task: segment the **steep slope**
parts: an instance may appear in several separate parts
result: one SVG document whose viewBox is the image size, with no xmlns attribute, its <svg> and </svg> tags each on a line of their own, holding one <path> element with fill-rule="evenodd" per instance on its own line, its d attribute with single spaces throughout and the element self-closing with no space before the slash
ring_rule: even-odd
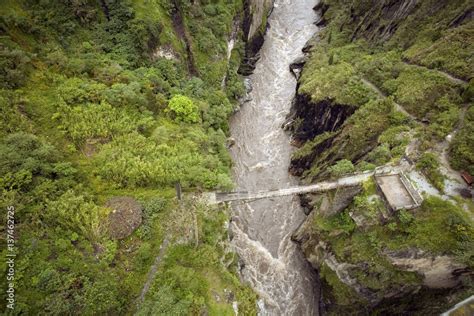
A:
<svg viewBox="0 0 474 316">
<path fill-rule="evenodd" d="M 306 196 L 301 199 L 310 216 L 295 234 L 294 239 L 299 242 L 307 258 L 320 273 L 323 289 L 323 303 L 328 314 L 429 314 L 438 313 L 472 293 L 473 245 L 472 200 L 460 198 L 462 192 L 450 189 L 452 184 L 441 167 L 444 162 L 436 153 L 446 136 L 454 137 L 449 155 L 453 167 L 472 172 L 474 143 L 468 134 L 471 128 L 473 70 L 472 3 L 468 1 L 358 1 L 349 3 L 327 0 L 315 7 L 323 14 L 318 24 L 324 27 L 323 31 L 307 45 L 309 53 L 305 61 L 295 61 L 295 68 L 304 64 L 292 110 L 286 126 L 292 133 L 295 145 L 299 147 L 293 154 L 290 171 L 308 183 L 357 171 L 369 170 L 382 165 L 397 165 L 402 161 L 412 165 L 410 175 L 418 176 L 413 181 L 426 198 L 420 208 L 390 212 L 371 180 L 358 190 Z M 470 196 L 469 190 L 466 186 L 462 194 Z M 466 185 L 459 183 L 457 189 Z"/>
<path fill-rule="evenodd" d="M 177 202 L 174 191 L 176 181 L 188 192 L 231 187 L 230 160 L 225 144 L 228 133 L 228 118 L 245 88 L 237 72 L 244 50 L 243 32 L 244 18 L 265 21 L 266 12 L 247 9 L 261 3 L 234 1 L 176 1 L 172 0 L 132 1 L 89 0 L 81 1 L 17 1 L 1 0 L 0 5 L 0 166 L 1 208 L 15 207 L 15 237 L 14 314 L 126 314 L 187 313 L 233 314 L 235 309 L 246 314 L 256 313 L 256 295 L 241 283 L 235 275 L 237 257 L 228 249 L 225 223 L 230 219 L 225 209 L 214 209 L 193 200 Z M 164 240 L 170 241 L 143 303 L 137 308 L 136 303 L 151 267 Z M 227 43 L 233 32 L 240 32 L 235 50 L 228 54 Z M 2 255 L 9 253 L 5 239 L 1 239 Z M 8 288 L 6 277 L 1 280 L 2 289 Z M 7 217 L 2 215 L 2 228 L 6 225 Z M 2 301 L 9 295 L 2 290 Z M 3 260 L 2 270 L 9 272 Z"/>
</svg>

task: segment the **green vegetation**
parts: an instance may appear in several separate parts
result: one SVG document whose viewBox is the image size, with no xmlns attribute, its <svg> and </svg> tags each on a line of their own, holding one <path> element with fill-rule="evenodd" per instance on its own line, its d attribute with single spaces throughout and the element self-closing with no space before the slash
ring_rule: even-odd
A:
<svg viewBox="0 0 474 316">
<path fill-rule="evenodd" d="M 470 173 L 471 175 L 474 174 L 474 146 L 471 145 L 474 143 L 474 106 L 470 106 L 465 115 L 464 122 L 462 126 L 452 142 L 450 149 L 450 162 L 452 163 L 453 167 L 460 170 L 464 170 Z"/>
<path fill-rule="evenodd" d="M 64 104 L 58 106 L 58 112 L 53 115 L 53 119 L 59 120 L 58 128 L 62 130 L 75 143 L 79 146 L 83 144 L 88 140 L 101 139 L 105 141 L 117 136 L 127 134 L 136 131 L 149 129 L 153 123 L 152 116 L 142 114 L 124 109 L 115 108 L 105 102 L 98 104 L 89 104 L 81 106 L 71 107 Z"/>
<path fill-rule="evenodd" d="M 337 130 L 325 131 L 308 140 L 292 155 L 292 169 L 309 181 L 318 181 L 331 176 L 339 176 L 353 170 L 370 170 L 378 166 L 397 162 L 406 155 L 412 160 L 434 186 L 443 192 L 445 179 L 441 172 L 438 149 L 448 135 L 454 135 L 449 151 L 449 160 L 453 168 L 474 173 L 474 151 L 473 72 L 474 66 L 472 56 L 474 21 L 468 16 L 472 6 L 465 1 L 440 1 L 431 0 L 419 2 L 402 1 L 390 3 L 371 1 L 354 1 L 324 0 L 320 6 L 325 10 L 323 18 L 327 25 L 320 33 L 300 78 L 299 93 L 311 97 L 311 107 L 338 105 L 324 112 L 328 123 L 340 118 L 336 110 L 341 105 L 357 109 Z M 427 196 L 420 208 L 390 213 L 375 190 L 375 184 L 369 181 L 346 209 L 326 217 L 314 206 L 308 244 L 315 249 L 304 249 L 309 259 L 319 267 L 327 313 L 332 315 L 353 314 L 401 314 L 407 311 L 417 314 L 437 314 L 453 303 L 444 298 L 451 295 L 460 301 L 472 292 L 472 280 L 463 277 L 459 288 L 443 291 L 429 289 L 418 291 L 422 276 L 392 263 L 389 254 L 397 253 L 403 256 L 419 249 L 429 256 L 446 255 L 470 268 L 474 267 L 473 244 L 472 204 L 460 197 L 456 201 Z M 313 120 L 302 113 L 295 121 Z M 337 264 L 328 259 L 333 254 Z M 398 293 L 401 297 L 393 298 L 394 293 Z"/>
<path fill-rule="evenodd" d="M 170 144 L 157 144 L 151 138 L 147 138 L 139 134 L 129 134 L 122 137 L 118 137 L 111 142 L 102 146 L 101 150 L 95 159 L 97 173 L 102 178 L 110 181 L 120 187 L 134 187 L 167 186 L 179 181 L 187 187 L 201 186 L 207 189 L 217 188 L 224 189 L 230 189 L 232 183 L 227 173 L 228 168 L 218 157 L 211 154 L 205 155 L 200 152 L 199 141 L 205 142 L 206 135 L 198 130 L 194 136 L 195 140 L 186 139 Z M 222 150 L 222 154 L 226 151 Z"/>
<path fill-rule="evenodd" d="M 471 223 L 467 220 L 464 211 L 458 206 L 454 205 L 448 201 L 444 201 L 435 197 L 430 197 L 424 203 L 414 219 L 406 221 L 400 219 L 401 229 L 405 231 L 406 235 L 404 239 L 404 247 L 414 246 L 427 250 L 431 252 L 440 254 L 444 253 L 457 255 L 467 265 L 472 266 L 474 261 L 473 244 L 474 228 Z M 388 246 L 396 249 L 400 247 L 400 243 L 392 243 Z M 436 234 L 437 238 L 432 237 Z M 440 234 L 441 230 L 444 234 Z"/>
<path fill-rule="evenodd" d="M 441 69 L 460 78 L 468 79 L 472 78 L 472 67 L 466 62 L 471 56 L 474 46 L 472 39 L 474 30 L 474 22 L 467 20 L 462 24 L 457 26 L 452 24 L 453 20 L 450 20 L 450 13 L 459 14 L 463 9 L 463 4 L 460 0 L 453 2 L 448 2 L 443 10 L 435 15 L 425 15 L 423 19 L 416 20 L 411 18 L 411 23 L 416 23 L 424 29 L 417 33 L 417 38 L 412 45 L 404 53 L 404 57 L 415 63 L 425 66 L 429 68 Z M 430 24 L 434 22 L 439 24 L 446 23 L 450 23 L 451 28 L 433 27 Z M 429 1 L 420 9 L 425 11 L 429 10 L 430 6 L 433 2 Z M 427 24 L 425 19 L 431 20 Z"/>
<path fill-rule="evenodd" d="M 329 170 L 330 174 L 334 177 L 339 177 L 343 175 L 351 173 L 355 170 L 353 165 L 352 162 L 346 159 L 344 159 L 339 161 L 335 164 L 329 168 Z"/>
<path fill-rule="evenodd" d="M 325 263 L 320 269 L 320 274 L 322 281 L 322 285 L 323 289 L 327 290 L 327 298 L 331 299 L 332 302 L 336 302 L 340 305 L 347 307 L 351 306 L 353 307 L 362 308 L 363 300 L 357 300 L 357 293 L 352 288 L 341 282 L 339 278 L 336 273 L 329 268 Z M 336 306 L 336 310 L 332 310 L 334 316 L 345 311 L 344 310 L 338 311 Z"/>
<path fill-rule="evenodd" d="M 333 138 L 328 148 L 312 159 L 311 168 L 306 171 L 303 176 L 312 179 L 320 178 L 329 175 L 329 167 L 339 160 L 357 161 L 360 156 L 361 149 L 366 150 L 377 147 L 379 136 L 391 126 L 399 126 L 403 124 L 404 120 L 400 120 L 398 115 L 393 106 L 393 102 L 389 99 L 382 100 L 371 100 L 359 108 L 345 123 L 340 132 L 334 135 L 328 134 L 317 135 L 314 140 L 310 142 L 294 153 L 293 159 L 303 158 L 306 153 L 311 154 L 312 149 L 313 150 L 332 137 Z M 382 136 L 381 141 L 385 141 Z"/>
<path fill-rule="evenodd" d="M 231 188 L 230 158 L 225 147 L 228 130 L 228 118 L 243 90 L 241 79 L 237 74 L 242 44 L 237 42 L 237 48 L 228 63 L 226 42 L 230 35 L 234 18 L 238 19 L 242 11 L 242 1 L 220 1 L 194 3 L 166 0 L 108 1 L 5 1 L 0 4 L 0 66 L 0 207 L 14 206 L 17 237 L 15 271 L 16 306 L 13 314 L 92 315 L 128 315 L 136 312 L 136 301 L 145 282 L 147 274 L 165 238 L 172 240 L 157 277 L 139 313 L 232 315 L 232 302 L 237 300 L 241 313 L 255 314 L 255 294 L 236 279 L 233 253 L 226 249 L 224 222 L 229 219 L 227 212 L 190 202 L 184 209 L 175 201 L 174 185 L 179 180 L 185 192 Z M 103 205 L 114 196 L 131 196 L 143 206 L 143 224 L 124 240 L 115 240 L 109 235 L 108 216 L 112 210 Z M 180 240 L 183 231 L 170 228 L 180 214 L 198 230 L 197 238 Z M 1 242 L 2 256 L 7 254 L 5 239 Z M 1 285 L 4 290 L 6 278 L 2 278 Z M 226 73 L 226 85 L 220 86 Z M 3 261 L 0 269 L 8 271 Z"/>
<path fill-rule="evenodd" d="M 426 199 L 420 209 L 413 211 L 402 210 L 389 216 L 388 220 L 381 221 L 382 216 L 387 216 L 384 204 L 380 199 L 374 198 L 374 182 L 366 182 L 363 192 L 356 196 L 350 206 L 341 212 L 328 216 L 316 214 L 313 219 L 312 233 L 318 236 L 318 240 L 324 242 L 336 257 L 337 261 L 351 265 L 350 276 L 356 280 L 358 284 L 374 295 L 381 297 L 388 291 L 409 286 L 416 286 L 420 281 L 419 276 L 415 273 L 396 268 L 389 261 L 386 251 L 409 251 L 415 248 L 422 249 L 432 255 L 450 255 L 471 268 L 474 263 L 473 242 L 474 228 L 467 218 L 462 208 L 448 201 L 433 197 Z M 355 294 L 353 288 L 341 282 L 330 268 L 323 264 L 320 270 L 324 285 L 328 286 L 327 291 L 335 304 L 333 312 L 344 306 L 349 309 L 352 304 L 365 304 L 363 295 Z M 357 223 L 352 219 L 358 217 Z"/>
<path fill-rule="evenodd" d="M 443 193 L 444 187 L 444 177 L 439 170 L 439 162 L 436 155 L 433 153 L 424 152 L 418 161 L 416 166 L 423 171 L 423 172 L 428 178 L 433 185 L 439 190 Z"/>
<path fill-rule="evenodd" d="M 339 56 L 339 54 L 351 54 L 351 48 L 344 50 L 326 51 L 324 45 L 319 45 L 311 52 L 311 58 L 304 68 L 301 80 L 300 92 L 311 95 L 312 102 L 316 102 L 329 99 L 339 104 L 357 106 L 361 106 L 376 95 L 372 90 L 365 86 L 357 75 L 356 69 L 350 63 L 339 57 L 333 57 L 332 61 L 326 56 Z"/>
<path fill-rule="evenodd" d="M 460 96 L 460 90 L 445 77 L 432 71 L 416 67 L 408 66 L 401 71 L 396 79 L 387 80 L 384 84 L 385 89 L 410 113 L 421 119 L 425 118 L 431 121 L 441 120 L 437 115 L 442 115 L 446 111 L 456 111 L 458 106 L 461 101 Z M 447 129 L 452 128 L 458 117 L 454 112 L 454 122 L 448 122 Z"/>
<path fill-rule="evenodd" d="M 199 120 L 198 108 L 193 102 L 192 100 L 185 96 L 181 95 L 174 95 L 171 99 L 168 105 L 169 109 L 175 116 L 175 120 L 190 123 L 197 123 Z"/>
<path fill-rule="evenodd" d="M 204 205 L 192 203 L 178 209 L 179 212 L 192 211 L 196 216 L 197 223 L 202 223 L 197 235 L 199 239 L 197 244 L 193 237 L 189 237 L 187 242 L 174 245 L 169 249 L 145 302 L 138 311 L 138 315 L 198 314 L 205 311 L 210 315 L 233 315 L 232 303 L 235 299 L 239 304 L 239 311 L 246 315 L 255 315 L 255 305 L 256 295 L 247 287 L 242 286 L 236 276 L 228 271 L 236 268 L 234 255 L 226 249 L 225 242 L 227 234 L 224 224 L 228 219 L 226 212 L 221 210 L 211 209 Z M 170 218 L 171 231 L 175 230 L 175 236 L 180 239 L 186 236 L 186 229 L 193 230 L 192 223 L 185 218 L 192 214 L 182 215 L 176 214 Z M 222 265 L 221 260 L 225 260 L 227 266 Z"/>
<path fill-rule="evenodd" d="M 472 82 L 469 86 L 451 78 L 444 71 L 468 80 L 474 75 L 471 55 L 473 22 L 466 18 L 453 24 L 466 10 L 466 3 L 448 4 L 441 11 L 434 1 L 426 1 L 412 10 L 405 20 L 395 17 L 391 20 L 380 16 L 393 14 L 380 4 L 369 5 L 370 2 L 355 2 L 350 5 L 350 15 L 346 4 L 337 0 L 325 0 L 328 7 L 324 17 L 329 22 L 326 28 L 320 32 L 320 40 L 311 51 L 310 57 L 304 68 L 300 82 L 299 93 L 309 95 L 315 106 L 326 99 L 334 103 L 357 108 L 355 115 L 376 98 L 392 100 L 413 117 L 407 117 L 396 109 L 389 124 L 376 134 L 379 140 L 359 141 L 357 137 L 350 143 L 342 136 L 356 133 L 359 128 L 362 139 L 374 134 L 372 127 L 379 119 L 358 119 L 357 125 L 349 118 L 337 132 L 338 136 L 329 143 L 318 135 L 303 146 L 293 157 L 294 162 L 305 161 L 304 165 L 310 165 L 305 175 L 308 179 L 320 178 L 330 174 L 325 170 L 340 159 L 348 159 L 359 169 L 364 170 L 399 159 L 404 155 L 406 146 L 415 138 L 421 139 L 419 151 L 433 150 L 435 144 L 442 141 L 460 125 L 460 131 L 456 135 L 450 150 L 451 162 L 455 169 L 472 171 L 472 153 L 469 149 L 474 147 L 471 137 Z M 438 188 L 443 187 L 439 172 L 433 167 L 428 176 Z M 464 109 L 468 109 L 462 121 Z M 347 143 L 351 151 L 345 149 Z M 324 156 L 319 159 L 313 156 Z"/>
</svg>

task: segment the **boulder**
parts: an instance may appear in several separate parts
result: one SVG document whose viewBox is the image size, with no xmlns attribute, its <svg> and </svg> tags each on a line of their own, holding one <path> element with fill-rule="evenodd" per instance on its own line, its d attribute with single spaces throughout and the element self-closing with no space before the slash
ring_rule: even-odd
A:
<svg viewBox="0 0 474 316">
<path fill-rule="evenodd" d="M 114 239 L 123 239 L 131 235 L 135 229 L 136 229 L 142 224 L 142 214 L 143 208 L 134 198 L 122 196 L 124 197 L 114 197 L 107 201 L 105 207 L 112 209 L 108 216 L 109 232 L 110 237 Z"/>
<path fill-rule="evenodd" d="M 291 63 L 289 67 L 290 69 L 290 71 L 297 80 L 300 78 L 302 70 L 304 66 L 307 61 L 307 58 L 305 57 L 301 57 L 299 58 L 298 58 Z"/>
</svg>

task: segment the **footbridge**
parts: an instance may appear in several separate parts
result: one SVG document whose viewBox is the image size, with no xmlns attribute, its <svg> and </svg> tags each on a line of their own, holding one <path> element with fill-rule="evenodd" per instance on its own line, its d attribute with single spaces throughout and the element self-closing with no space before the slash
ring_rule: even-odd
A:
<svg viewBox="0 0 474 316">
<path fill-rule="evenodd" d="M 339 188 L 355 186 L 369 179 L 376 172 L 370 171 L 362 173 L 356 174 L 338 179 L 333 181 L 325 181 L 314 184 L 290 187 L 276 190 L 265 190 L 254 192 L 214 192 L 206 193 L 206 198 L 210 204 L 215 204 L 223 202 L 242 201 L 248 201 L 269 198 L 317 192 L 323 192 Z"/>
<path fill-rule="evenodd" d="M 345 176 L 334 180 L 326 181 L 308 185 L 303 185 L 273 190 L 264 190 L 253 192 L 242 191 L 238 192 L 210 192 L 203 195 L 209 204 L 217 204 L 222 202 L 245 201 L 249 202 L 255 200 L 285 196 L 303 194 L 314 192 L 323 192 L 340 188 L 356 186 L 374 177 L 375 183 L 381 196 L 386 202 L 387 206 L 393 211 L 401 209 L 412 209 L 420 206 L 423 200 L 423 198 L 404 173 L 413 167 L 408 162 L 404 162 L 397 166 L 393 166 L 387 165 L 378 167 L 373 171 L 368 171 Z"/>
</svg>

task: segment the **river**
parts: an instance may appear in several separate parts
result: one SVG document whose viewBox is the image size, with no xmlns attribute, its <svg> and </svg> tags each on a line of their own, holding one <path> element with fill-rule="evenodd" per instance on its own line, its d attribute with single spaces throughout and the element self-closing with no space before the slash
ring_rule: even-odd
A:
<svg viewBox="0 0 474 316">
<path fill-rule="evenodd" d="M 274 9 L 269 19 L 270 27 L 267 32 L 264 44 L 260 52 L 261 56 L 254 72 L 249 78 L 253 89 L 250 93 L 251 101 L 243 104 L 240 111 L 235 114 L 231 121 L 231 135 L 236 141 L 230 152 L 234 161 L 234 179 L 239 191 L 254 191 L 286 188 L 297 184 L 297 180 L 287 173 L 292 150 L 289 137 L 281 128 L 290 109 L 292 99 L 295 95 L 296 81 L 288 69 L 291 62 L 303 55 L 302 49 L 306 43 L 317 31 L 317 27 L 313 24 L 317 17 L 312 9 L 318 0 L 276 0 Z M 306 218 L 295 195 L 232 205 L 233 212 L 231 229 L 233 237 L 232 242 L 242 261 L 241 275 L 256 290 L 260 297 L 259 304 L 261 315 L 318 315 L 319 282 L 315 273 L 303 256 L 297 245 L 291 241 L 291 235 Z"/>
</svg>

